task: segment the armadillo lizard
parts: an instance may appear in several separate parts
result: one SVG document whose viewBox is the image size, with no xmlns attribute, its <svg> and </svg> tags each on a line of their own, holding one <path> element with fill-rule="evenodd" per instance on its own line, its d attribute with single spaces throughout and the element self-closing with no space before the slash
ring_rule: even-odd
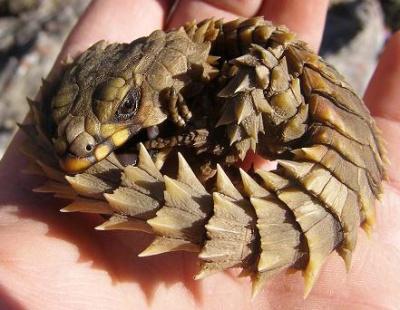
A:
<svg viewBox="0 0 400 310">
<path fill-rule="evenodd" d="M 141 230 L 155 235 L 154 241 L 139 256 L 145 256 L 178 250 L 199 252 L 200 268 L 197 279 L 231 267 L 240 267 L 253 279 L 253 292 L 257 293 L 271 276 L 287 268 L 302 270 L 305 280 L 305 293 L 309 292 L 326 257 L 333 251 L 337 251 L 349 269 L 360 225 L 369 233 L 374 223 L 374 202 L 382 194 L 382 181 L 385 177 L 385 151 L 377 128 L 366 107 L 340 75 L 283 26 L 275 26 L 260 17 L 226 22 L 210 19 L 165 32 L 160 30 L 127 44 L 98 42 L 74 60 L 65 64 L 63 74 L 55 81 L 44 81 L 39 101 L 30 101 L 32 122 L 22 126 L 28 136 L 24 152 L 35 161 L 30 170 L 48 177 L 48 182 L 37 190 L 73 201 L 61 211 L 99 213 L 107 219 L 98 229 Z M 236 166 L 251 151 L 278 163 L 276 170 L 243 171 Z"/>
</svg>

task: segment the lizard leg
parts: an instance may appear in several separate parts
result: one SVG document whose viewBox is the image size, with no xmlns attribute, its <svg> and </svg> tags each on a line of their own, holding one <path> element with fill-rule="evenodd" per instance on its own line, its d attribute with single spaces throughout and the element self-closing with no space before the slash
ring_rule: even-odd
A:
<svg viewBox="0 0 400 310">
<path fill-rule="evenodd" d="M 206 146 L 209 140 L 209 131 L 205 129 L 198 129 L 185 133 L 165 138 L 159 137 L 158 138 L 149 140 L 143 143 L 147 150 L 158 150 L 166 148 L 169 148 L 177 146 L 190 146 L 195 148 L 200 149 Z"/>
<path fill-rule="evenodd" d="M 181 127 L 185 126 L 187 122 L 192 116 L 192 114 L 187 105 L 182 95 L 175 90 L 176 89 L 172 87 L 168 89 L 166 96 L 168 105 L 168 111 L 170 115 L 171 119 L 177 126 Z"/>
</svg>

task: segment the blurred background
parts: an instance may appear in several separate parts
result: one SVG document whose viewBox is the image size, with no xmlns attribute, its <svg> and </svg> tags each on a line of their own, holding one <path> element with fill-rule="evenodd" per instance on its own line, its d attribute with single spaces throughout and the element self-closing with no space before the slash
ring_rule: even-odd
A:
<svg viewBox="0 0 400 310">
<path fill-rule="evenodd" d="M 41 83 L 41 79 L 48 73 L 66 36 L 91 0 L 0 0 L 0 159 L 16 129 L 16 123 L 22 121 L 28 109 L 26 102 L 26 97 L 34 97 Z M 390 33 L 400 28 L 400 0 L 331 0 L 323 41 L 320 53 L 343 74 L 359 94 L 363 94 L 383 46 Z"/>
</svg>

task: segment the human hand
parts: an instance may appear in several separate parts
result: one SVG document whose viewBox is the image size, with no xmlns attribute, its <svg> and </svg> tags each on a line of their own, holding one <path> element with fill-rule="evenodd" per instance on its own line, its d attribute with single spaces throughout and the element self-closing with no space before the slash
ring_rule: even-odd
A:
<svg viewBox="0 0 400 310">
<path fill-rule="evenodd" d="M 400 199 L 400 173 L 396 168 L 400 166 L 400 136 L 400 110 L 397 103 L 400 99 L 400 33 L 393 37 L 388 45 L 366 95 L 366 102 L 375 116 L 387 142 L 392 167 L 389 171 L 390 182 L 385 185 L 385 195 L 381 206 L 377 208 L 378 218 L 375 232 L 370 240 L 361 232 L 354 256 L 352 270 L 347 275 L 343 263 L 337 254 L 332 254 L 323 268 L 319 279 L 307 300 L 303 300 L 303 285 L 300 273 L 292 275 L 282 274 L 271 280 L 255 300 L 250 299 L 251 282 L 246 278 L 236 278 L 237 270 L 220 273 L 200 281 L 192 280 L 197 268 L 196 255 L 189 253 L 170 253 L 154 257 L 138 258 L 137 254 L 147 246 L 151 238 L 144 234 L 112 231 L 104 232 L 96 231 L 92 228 L 103 221 L 100 217 L 82 214 L 58 214 L 62 203 L 46 195 L 32 194 L 31 189 L 41 184 L 40 179 L 19 173 L 27 161 L 18 151 L 22 139 L 19 133 L 12 142 L 0 165 L 0 307 L 16 309 L 140 309 L 148 308 L 177 309 L 199 308 L 212 309 L 265 309 L 274 308 L 341 309 L 396 308 L 400 294 L 400 212 L 396 204 Z M 95 0 L 77 25 L 64 46 L 59 59 L 63 59 L 67 54 L 76 55 L 98 40 L 130 41 L 155 29 L 176 26 L 194 18 L 198 20 L 212 16 L 231 19 L 239 15 L 245 16 L 262 15 L 276 23 L 287 25 L 315 48 L 319 46 L 328 0 L 264 0 L 259 0 L 181 1 L 168 22 L 166 16 L 171 4 L 167 1 Z M 57 65 L 52 74 L 57 74 Z"/>
</svg>

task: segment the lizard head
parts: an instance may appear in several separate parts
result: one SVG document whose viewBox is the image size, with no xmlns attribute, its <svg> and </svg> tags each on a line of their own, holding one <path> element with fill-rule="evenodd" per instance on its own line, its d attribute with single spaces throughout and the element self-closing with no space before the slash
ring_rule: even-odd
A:
<svg viewBox="0 0 400 310">
<path fill-rule="evenodd" d="M 102 43 L 98 43 L 80 56 L 64 74 L 59 86 L 50 103 L 50 112 L 54 126 L 52 137 L 52 141 L 59 157 L 61 166 L 67 173 L 75 173 L 83 171 L 95 163 L 105 158 L 112 152 L 123 145 L 132 137 L 143 129 L 158 125 L 168 117 L 160 110 L 159 92 L 149 85 L 144 75 L 135 73 L 135 68 L 143 57 L 140 48 L 140 41 L 129 44 L 118 44 L 106 45 Z"/>
</svg>

